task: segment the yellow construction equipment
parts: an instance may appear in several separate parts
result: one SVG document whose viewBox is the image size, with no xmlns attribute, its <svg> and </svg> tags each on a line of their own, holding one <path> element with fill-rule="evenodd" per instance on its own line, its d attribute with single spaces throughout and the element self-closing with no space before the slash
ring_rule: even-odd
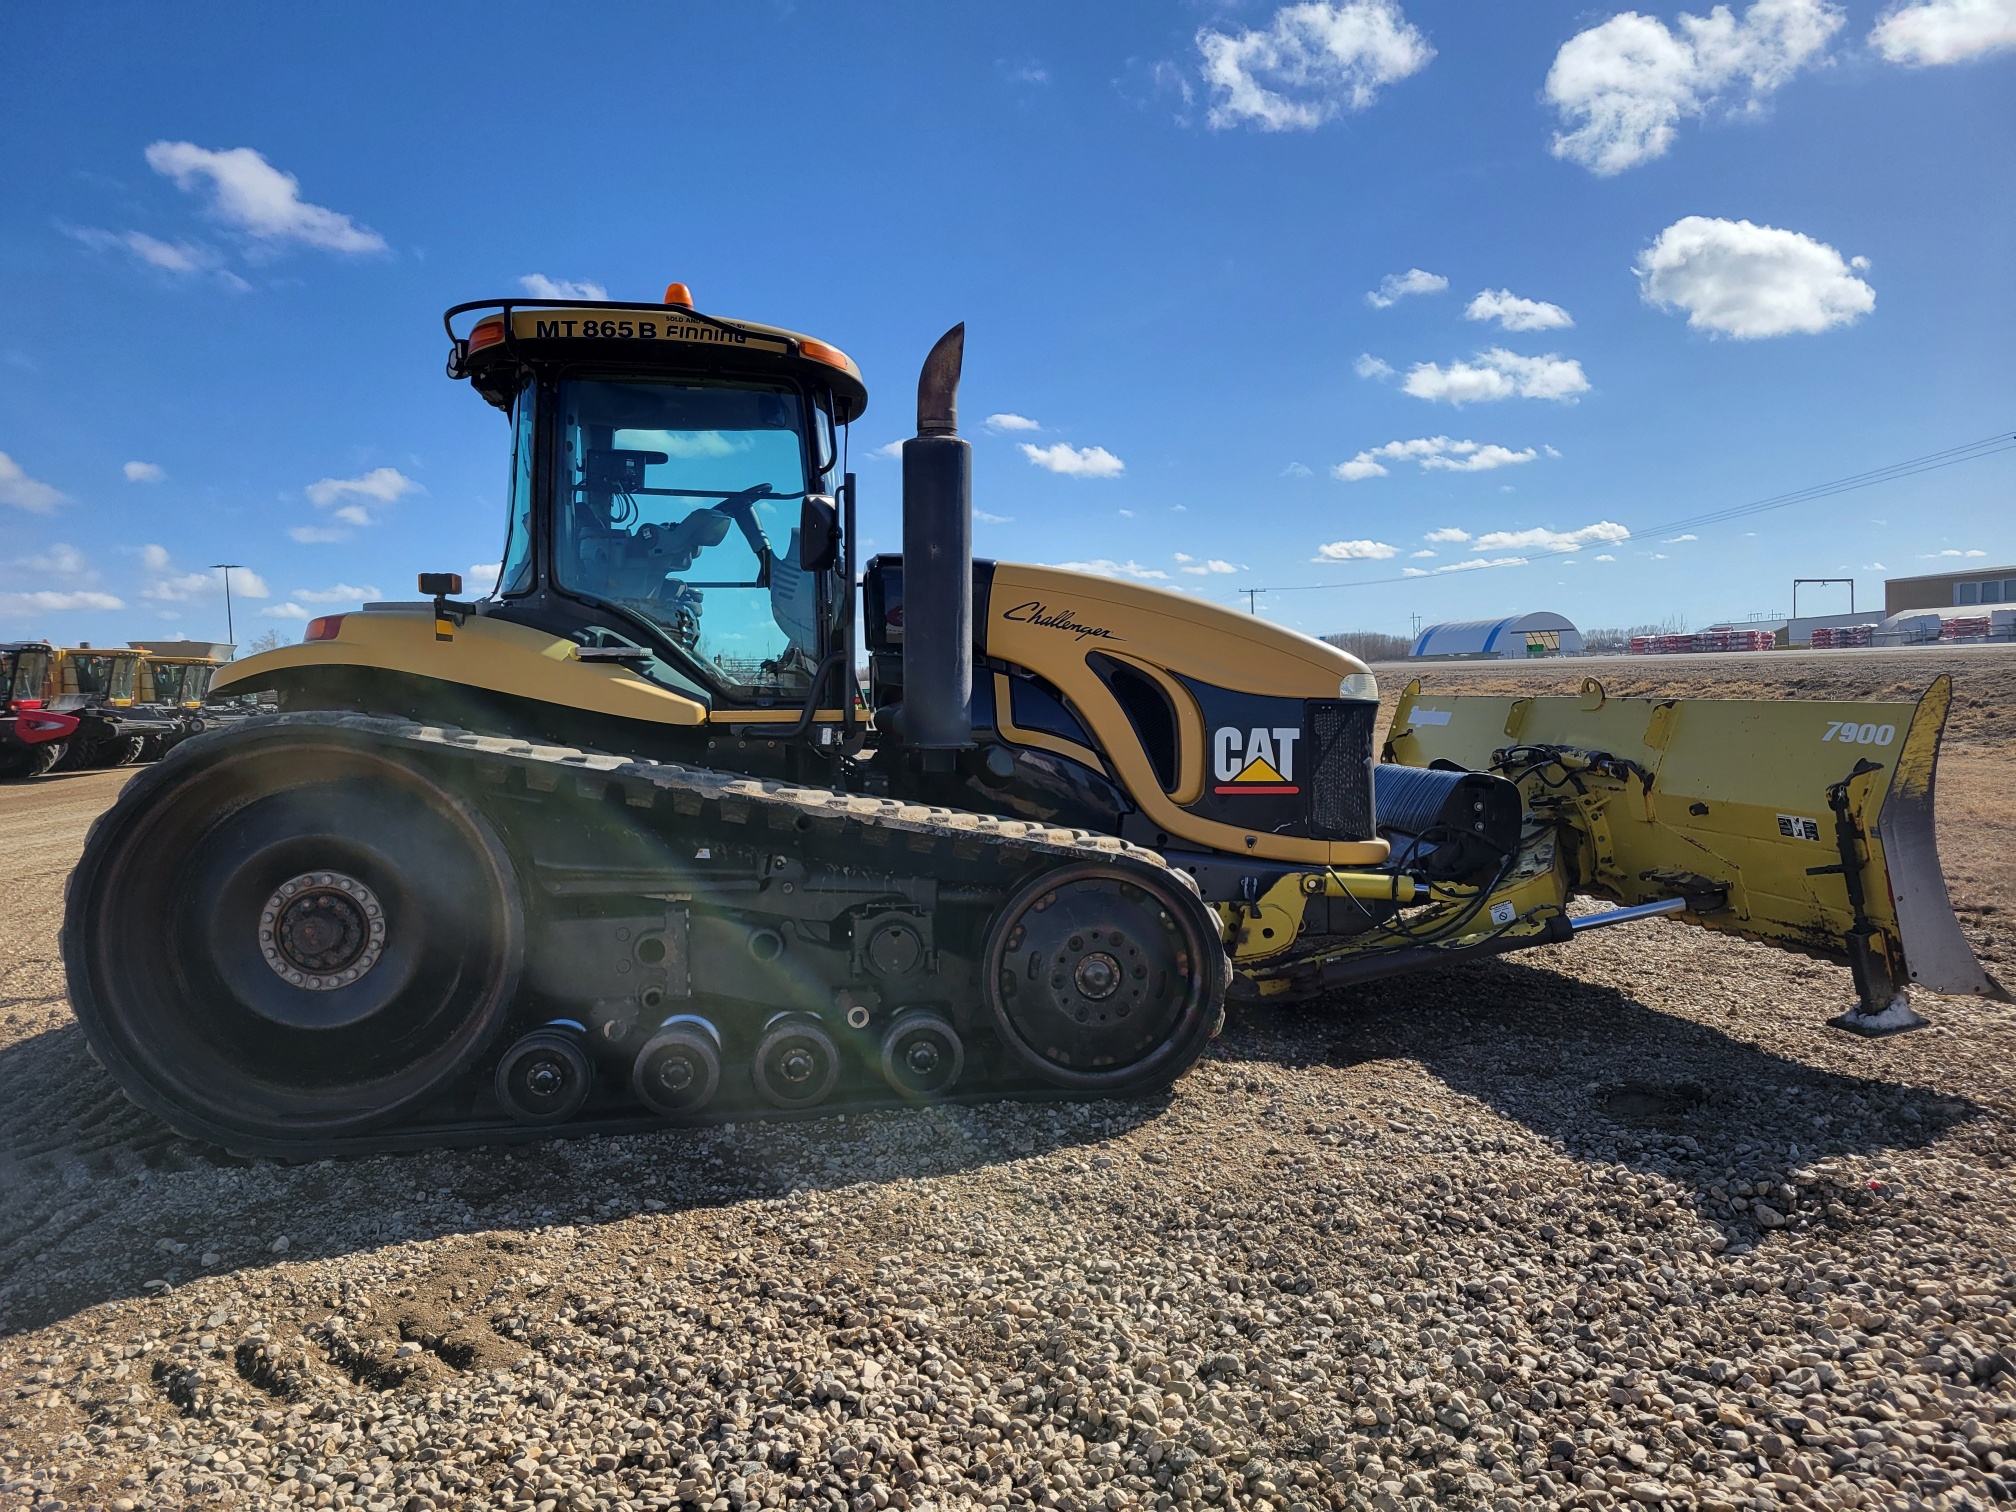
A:
<svg viewBox="0 0 2016 1512">
<path fill-rule="evenodd" d="M 205 713 L 205 704 L 215 672 L 225 662 L 211 652 L 230 647 L 214 647 L 204 642 L 128 643 L 141 653 L 134 705 L 159 719 L 160 727 L 148 733 L 141 756 L 145 760 L 157 759 L 173 746 L 230 716 L 220 709 Z"/>
<path fill-rule="evenodd" d="M 87 643 L 74 647 L 56 647 L 48 669 L 44 705 L 49 710 L 71 714 L 80 720 L 57 769 L 127 766 L 142 758 L 150 741 L 159 739 L 174 726 L 163 712 L 137 705 L 143 654 L 131 648 L 96 647 Z"/>
<path fill-rule="evenodd" d="M 1167 1084 L 1200 1055 L 1231 997 L 1282 998 L 1545 943 L 1660 913 L 1846 962 L 1857 974 L 1852 1026 L 1875 1032 L 1906 1023 L 1905 984 L 1999 996 L 1960 938 L 1939 880 L 1929 814 L 1945 684 L 1915 707 L 1651 701 L 1443 698 L 1407 690 L 1380 761 L 1377 686 L 1364 664 L 1317 641 L 1182 595 L 1052 568 L 972 559 L 970 451 L 955 422 L 963 327 L 935 345 L 920 374 L 916 436 L 902 445 L 903 551 L 858 566 L 847 434 L 868 396 L 853 361 L 815 337 L 700 313 L 680 284 L 661 303 L 489 300 L 449 311 L 450 371 L 511 418 L 509 517 L 499 582 L 472 602 L 453 573 L 421 575 L 420 598 L 312 621 L 302 643 L 224 667 L 212 691 L 277 698 L 278 715 L 190 740 L 134 781 L 93 831 L 70 888 L 65 945 L 72 1001 L 95 1051 L 133 1097 L 185 1132 L 239 1149 L 297 1155 L 947 1098 L 1131 1095 Z M 1619 905 L 1576 914 L 1577 895 Z"/>
</svg>

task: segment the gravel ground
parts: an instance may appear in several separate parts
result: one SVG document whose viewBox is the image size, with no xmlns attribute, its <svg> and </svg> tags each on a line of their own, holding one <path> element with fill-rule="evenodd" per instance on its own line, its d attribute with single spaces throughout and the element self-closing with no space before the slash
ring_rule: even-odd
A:
<svg viewBox="0 0 2016 1512">
<path fill-rule="evenodd" d="M 1310 1009 L 1237 1013 L 1212 1055 L 1163 1100 L 1097 1106 L 1000 1105 L 306 1165 L 241 1162 L 173 1137 L 124 1102 L 89 1058 L 64 1003 L 54 940 L 63 874 L 121 773 L 0 789 L 0 1350 L 0 1505 L 583 1509 L 996 1506 L 1981 1506 L 2016 1489 L 2016 1269 L 2010 1013 L 1992 1005 L 1920 997 L 1936 1028 L 1872 1044 L 1822 1026 L 1851 997 L 1845 971 L 1657 920 L 1522 957 L 1360 989 Z M 2005 944 L 2007 848 L 1955 887 L 1989 945 Z M 1961 740 L 2006 773 L 2010 697 Z M 2008 780 L 1960 809 L 2016 824 Z"/>
</svg>

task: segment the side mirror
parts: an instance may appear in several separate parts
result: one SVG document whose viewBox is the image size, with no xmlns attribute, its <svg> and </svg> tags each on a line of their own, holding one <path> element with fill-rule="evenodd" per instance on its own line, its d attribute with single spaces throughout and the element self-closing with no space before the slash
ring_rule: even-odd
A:
<svg viewBox="0 0 2016 1512">
<path fill-rule="evenodd" d="M 839 516 L 833 499 L 827 495 L 807 494 L 802 502 L 799 530 L 799 568 L 807 572 L 821 572 L 830 570 L 836 561 L 839 545 Z"/>
</svg>

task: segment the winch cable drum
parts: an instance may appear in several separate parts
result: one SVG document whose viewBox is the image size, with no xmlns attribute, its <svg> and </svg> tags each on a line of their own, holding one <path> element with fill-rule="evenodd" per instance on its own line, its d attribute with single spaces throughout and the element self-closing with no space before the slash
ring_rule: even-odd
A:
<svg viewBox="0 0 2016 1512">
<path fill-rule="evenodd" d="M 1468 882 L 1487 877 L 1501 867 L 1519 843 L 1523 805 L 1518 785 L 1496 774 L 1383 763 L 1374 767 L 1374 801 L 1377 833 L 1392 845 L 1392 865 L 1435 881 Z"/>
</svg>

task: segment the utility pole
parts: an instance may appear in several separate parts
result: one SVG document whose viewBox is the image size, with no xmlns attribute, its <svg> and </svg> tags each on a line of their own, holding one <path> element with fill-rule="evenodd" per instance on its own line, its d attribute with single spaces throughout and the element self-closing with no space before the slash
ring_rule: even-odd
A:
<svg viewBox="0 0 2016 1512">
<path fill-rule="evenodd" d="M 231 571 L 235 569 L 242 570 L 244 564 L 212 564 L 212 570 L 222 570 L 224 574 L 224 583 L 227 612 L 227 640 L 235 647 L 235 624 L 233 619 L 230 578 Z"/>
<path fill-rule="evenodd" d="M 1265 589 L 1258 589 L 1251 588 L 1243 590 L 1237 590 L 1245 593 L 1249 598 L 1249 615 L 1257 615 L 1257 595 L 1266 591 Z"/>
</svg>

